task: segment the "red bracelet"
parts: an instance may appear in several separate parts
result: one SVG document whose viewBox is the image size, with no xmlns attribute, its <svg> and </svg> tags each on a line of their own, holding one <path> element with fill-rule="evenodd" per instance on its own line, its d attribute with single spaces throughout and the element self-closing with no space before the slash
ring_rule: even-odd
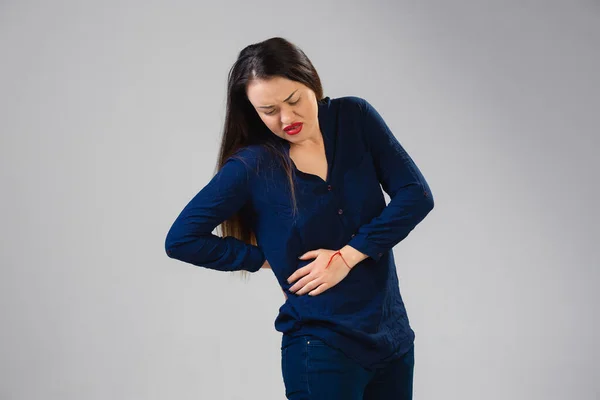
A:
<svg viewBox="0 0 600 400">
<path fill-rule="evenodd" d="M 332 255 L 326 267 L 324 268 L 328 268 L 332 260 L 335 255 L 340 255 L 340 256 L 346 265 L 349 269 L 352 269 L 348 264 L 339 250 L 332 254 Z"/>
</svg>

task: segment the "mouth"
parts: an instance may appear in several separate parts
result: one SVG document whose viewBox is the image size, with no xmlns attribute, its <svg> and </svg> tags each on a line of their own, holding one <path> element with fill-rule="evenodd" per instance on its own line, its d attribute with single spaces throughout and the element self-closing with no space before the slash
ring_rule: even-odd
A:
<svg viewBox="0 0 600 400">
<path fill-rule="evenodd" d="M 302 129 L 303 124 L 301 123 L 294 123 L 284 128 L 284 131 L 289 135 L 295 135 L 299 133 Z"/>
</svg>

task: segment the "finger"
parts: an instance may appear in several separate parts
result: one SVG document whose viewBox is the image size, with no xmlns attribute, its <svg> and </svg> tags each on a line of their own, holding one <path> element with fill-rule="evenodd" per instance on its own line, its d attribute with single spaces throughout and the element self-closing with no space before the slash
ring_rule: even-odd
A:
<svg viewBox="0 0 600 400">
<path fill-rule="evenodd" d="M 330 288 L 329 287 L 327 283 L 323 283 L 320 285 L 315 289 L 308 293 L 310 296 L 314 296 L 320 294 L 326 290 Z"/>
<path fill-rule="evenodd" d="M 314 261 L 312 261 L 304 266 L 300 268 L 299 268 L 291 275 L 290 275 L 287 280 L 289 284 L 296 280 L 303 276 L 304 276 L 311 272 L 314 266 Z"/>
<path fill-rule="evenodd" d="M 309 273 L 299 280 L 292 286 L 291 285 L 290 290 L 291 292 L 295 292 L 303 287 L 310 282 L 316 278 L 313 274 Z"/>
<path fill-rule="evenodd" d="M 308 252 L 305 253 L 298 258 L 300 259 L 315 258 L 317 257 L 320 250 L 321 249 L 316 249 L 318 250 L 312 250 Z"/>
<path fill-rule="evenodd" d="M 293 274 L 288 277 L 287 282 L 290 284 L 297 280 L 298 279 L 310 273 L 312 263 L 300 268 L 293 273 Z"/>
<path fill-rule="evenodd" d="M 296 292 L 297 295 L 302 295 L 311 291 L 316 288 L 323 283 L 320 279 L 315 279 L 305 284 L 301 289 Z"/>
</svg>

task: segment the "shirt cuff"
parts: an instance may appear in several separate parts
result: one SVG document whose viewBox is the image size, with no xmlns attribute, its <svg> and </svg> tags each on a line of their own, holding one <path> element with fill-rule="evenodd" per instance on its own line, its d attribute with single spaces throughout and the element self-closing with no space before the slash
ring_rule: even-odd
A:
<svg viewBox="0 0 600 400">
<path fill-rule="evenodd" d="M 374 260 L 378 261 L 388 249 L 385 249 L 375 245 L 368 240 L 367 234 L 357 234 L 349 241 L 348 245 L 365 254 Z"/>
</svg>

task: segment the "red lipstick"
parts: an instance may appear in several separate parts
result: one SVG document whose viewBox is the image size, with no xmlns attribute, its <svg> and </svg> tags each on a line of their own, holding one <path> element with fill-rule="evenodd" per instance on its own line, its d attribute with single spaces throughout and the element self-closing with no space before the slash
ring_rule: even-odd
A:
<svg viewBox="0 0 600 400">
<path fill-rule="evenodd" d="M 284 131 L 289 135 L 295 135 L 299 133 L 302 129 L 302 123 L 298 122 L 299 123 L 294 123 L 284 128 Z"/>
</svg>

